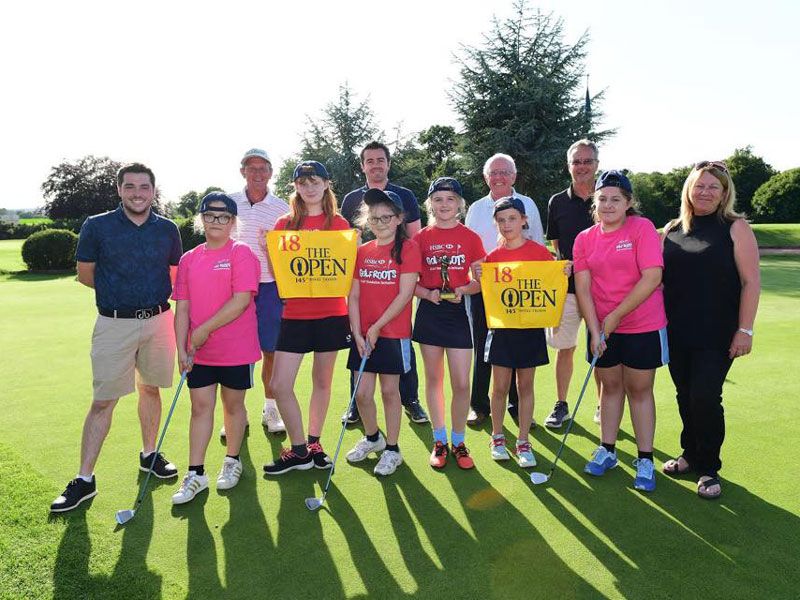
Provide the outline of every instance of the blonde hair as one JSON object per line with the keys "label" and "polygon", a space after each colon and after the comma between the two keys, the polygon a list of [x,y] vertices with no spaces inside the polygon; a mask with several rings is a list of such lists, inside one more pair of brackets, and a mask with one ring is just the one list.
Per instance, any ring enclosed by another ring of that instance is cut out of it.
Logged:
{"label": "blonde hair", "polygon": [[[466,215],[466,203],[464,198],[451,190],[438,190],[438,191],[451,193],[457,197],[459,201],[457,218],[460,220]],[[424,207],[428,216],[429,220],[435,221],[435,217],[433,211],[431,203],[431,198],[433,194],[437,193],[436,191],[424,201]]]}
{"label": "blonde hair", "polygon": [[[302,224],[303,220],[308,214],[307,208],[299,192],[296,190],[290,195],[289,202],[289,220],[287,224],[287,230],[299,230]],[[324,180],[329,184],[323,193],[322,204],[323,212],[326,217],[324,227],[326,229],[330,229],[334,218],[338,213],[336,197],[330,186],[330,180]],[[305,176],[297,179],[296,181],[303,181],[309,179],[314,176]]]}
{"label": "blonde hair", "polygon": [[716,214],[721,222],[731,222],[740,218],[744,218],[743,214],[737,213],[734,208],[736,199],[735,185],[729,173],[719,166],[710,163],[700,168],[694,168],[687,177],[684,183],[681,194],[681,203],[679,217],[669,222],[665,227],[666,232],[672,229],[680,223],[683,233],[691,232],[694,216],[694,212],[691,200],[691,192],[698,179],[706,172],[710,174],[718,180],[723,188],[722,198],[716,210]]}

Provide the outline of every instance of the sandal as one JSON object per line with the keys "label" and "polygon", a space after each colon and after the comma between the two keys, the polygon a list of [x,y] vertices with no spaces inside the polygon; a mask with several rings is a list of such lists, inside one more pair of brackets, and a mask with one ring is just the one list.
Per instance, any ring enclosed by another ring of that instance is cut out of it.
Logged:
{"label": "sandal", "polygon": [[[670,476],[676,476],[683,475],[692,471],[693,469],[683,456],[679,456],[669,460],[663,464],[662,469],[663,473]],[[681,470],[680,466],[680,460],[683,459],[687,466]]]}
{"label": "sandal", "polygon": [[[721,494],[721,481],[715,476],[703,481],[698,481],[697,488],[697,494],[702,498],[711,500],[719,498]],[[709,492],[707,489],[714,486],[719,486],[719,491],[715,493]]]}

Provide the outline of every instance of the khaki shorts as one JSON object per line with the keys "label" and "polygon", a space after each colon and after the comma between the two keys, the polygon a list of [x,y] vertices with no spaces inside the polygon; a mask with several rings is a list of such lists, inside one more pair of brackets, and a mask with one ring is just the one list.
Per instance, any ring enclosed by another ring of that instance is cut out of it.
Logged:
{"label": "khaki shorts", "polygon": [[95,401],[114,400],[131,393],[136,389],[136,372],[138,372],[138,383],[165,388],[172,387],[176,351],[172,311],[167,311],[148,319],[116,319],[98,315],[92,337],[91,355],[93,378],[93,397]]}
{"label": "khaki shorts", "polygon": [[577,345],[578,332],[582,316],[580,312],[575,294],[569,293],[566,298],[561,320],[558,327],[546,329],[546,339],[549,346],[558,350],[572,348]]}

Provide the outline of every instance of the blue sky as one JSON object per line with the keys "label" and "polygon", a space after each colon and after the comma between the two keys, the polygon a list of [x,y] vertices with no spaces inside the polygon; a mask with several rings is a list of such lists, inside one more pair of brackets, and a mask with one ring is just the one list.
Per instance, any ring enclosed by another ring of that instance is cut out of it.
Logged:
{"label": "blue sky", "polygon": [[[5,208],[33,207],[41,203],[39,187],[53,164],[91,154],[151,164],[167,200],[212,184],[235,190],[241,187],[237,161],[248,147],[266,147],[276,164],[296,150],[308,115],[317,115],[345,80],[360,97],[367,97],[389,139],[397,126],[406,135],[437,123],[459,126],[446,94],[459,73],[452,57],[461,44],[476,44],[490,28],[490,17],[511,15],[511,0],[487,2],[445,0],[386,3],[359,0],[290,2],[139,2],[134,5],[90,0],[79,3],[17,3],[5,9],[0,74],[5,85],[0,120]],[[617,128],[619,133],[601,149],[601,167],[661,171],[702,159],[718,159],[747,144],[779,170],[800,166],[800,155],[794,147],[800,133],[795,107],[800,94],[798,24],[800,4],[767,0],[760,2],[652,2],[577,0],[533,4],[564,18],[567,42],[589,30],[588,68],[592,93],[606,89],[604,127]]]}

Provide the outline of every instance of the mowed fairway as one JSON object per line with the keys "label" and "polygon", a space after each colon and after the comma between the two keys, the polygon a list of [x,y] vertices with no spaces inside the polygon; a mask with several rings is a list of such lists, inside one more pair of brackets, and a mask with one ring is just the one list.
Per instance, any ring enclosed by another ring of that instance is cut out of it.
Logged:
{"label": "mowed fairway", "polygon": [[[373,458],[354,468],[341,460],[325,508],[314,514],[305,509],[303,498],[319,494],[327,472],[296,472],[266,481],[260,466],[275,455],[284,439],[265,435],[260,425],[261,383],[247,398],[252,423],[242,454],[245,471],[240,485],[229,493],[203,492],[192,504],[173,508],[169,500],[178,482],[155,483],[133,521],[117,529],[114,511],[132,506],[140,479],[136,457],[141,444],[134,396],[122,399],[96,470],[99,493],[89,507],[51,519],[47,506],[76,472],[82,423],[91,392],[89,345],[94,316],[92,293],[68,276],[3,275],[0,280],[2,415],[0,427],[0,598],[406,598],[797,598],[800,509],[796,470],[798,377],[797,331],[800,326],[800,258],[770,257],[762,260],[763,292],[753,355],[734,364],[726,390],[727,439],[723,455],[723,498],[715,503],[696,498],[693,478],[673,480],[659,474],[656,492],[646,496],[632,490],[634,444],[627,415],[618,445],[621,467],[598,480],[582,474],[583,465],[598,441],[591,390],[581,410],[557,475],[549,484],[535,487],[514,463],[496,464],[489,458],[489,426],[466,434],[478,468],[462,473],[452,464],[441,473],[427,466],[431,430],[404,420],[399,442],[406,462],[394,476],[379,480],[372,475]],[[657,374],[656,465],[678,453],[679,421],[667,368]],[[189,395],[184,390],[165,441],[165,452],[184,472],[187,462]],[[323,443],[332,454],[348,392],[343,353],[339,358],[335,387]],[[537,372],[535,417],[541,423],[554,402],[552,365]],[[548,469],[561,434],[538,427],[533,439],[541,470]],[[225,451],[216,437],[210,445],[206,465],[213,481]],[[306,405],[310,376],[307,360],[298,380],[298,394]],[[569,401],[574,404],[587,363],[578,360]],[[363,434],[353,427],[345,434],[345,451]],[[166,412],[173,390],[162,393]],[[516,433],[509,418],[509,437]]]}

